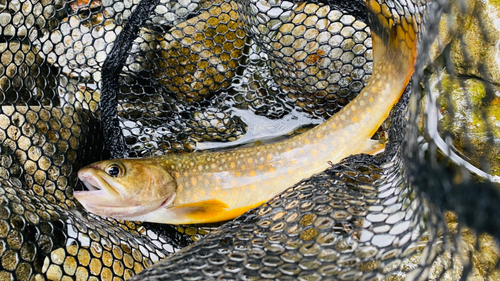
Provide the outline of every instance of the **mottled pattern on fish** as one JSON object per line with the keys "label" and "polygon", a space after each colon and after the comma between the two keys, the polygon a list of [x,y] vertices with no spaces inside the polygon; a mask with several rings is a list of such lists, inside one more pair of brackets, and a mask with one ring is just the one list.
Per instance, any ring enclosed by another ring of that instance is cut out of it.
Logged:
{"label": "mottled pattern on fish", "polygon": [[[103,161],[80,171],[80,177],[84,182],[93,181],[97,187],[98,183],[92,176],[98,173],[107,183],[114,184],[121,181],[116,195],[128,198],[121,205],[115,201],[111,204],[115,211],[109,211],[104,208],[96,209],[91,202],[99,200],[94,197],[85,197],[85,192],[76,192],[75,196],[89,211],[118,218],[178,224],[183,223],[205,223],[231,219],[264,202],[296,183],[328,168],[329,163],[335,163],[350,155],[380,151],[381,145],[370,139],[375,132],[388,115],[391,108],[398,100],[412,74],[416,53],[416,28],[414,23],[401,18],[401,25],[395,25],[380,14],[380,6],[372,0],[367,6],[379,17],[371,23],[374,52],[374,73],[371,80],[359,96],[326,122],[296,137],[278,143],[248,148],[243,148],[232,151],[170,155],[144,159],[131,159]],[[120,163],[124,168],[122,174],[111,178],[104,171],[114,163]],[[142,173],[125,180],[131,168],[135,169],[140,167],[149,176],[144,179]],[[134,205],[137,211],[123,211]],[[144,206],[151,202],[151,207]]]}

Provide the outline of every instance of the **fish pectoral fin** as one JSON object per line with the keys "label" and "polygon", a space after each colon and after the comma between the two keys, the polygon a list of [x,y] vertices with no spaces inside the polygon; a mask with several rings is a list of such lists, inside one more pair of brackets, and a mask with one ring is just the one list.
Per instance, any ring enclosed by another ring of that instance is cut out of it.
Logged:
{"label": "fish pectoral fin", "polygon": [[385,144],[379,142],[378,140],[368,139],[369,140],[365,143],[365,147],[361,150],[361,154],[362,153],[373,155],[383,152],[385,148]]}
{"label": "fish pectoral fin", "polygon": [[186,216],[194,221],[198,221],[203,222],[212,217],[217,216],[224,212],[228,207],[228,205],[218,200],[211,199],[213,200],[208,200],[180,205],[170,208],[170,210],[181,216]]}

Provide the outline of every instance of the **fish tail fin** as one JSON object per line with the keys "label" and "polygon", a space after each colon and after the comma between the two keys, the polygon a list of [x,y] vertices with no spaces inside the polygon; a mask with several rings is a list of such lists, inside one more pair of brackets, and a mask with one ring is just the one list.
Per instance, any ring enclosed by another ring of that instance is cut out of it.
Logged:
{"label": "fish tail fin", "polygon": [[417,24],[415,18],[400,16],[396,23],[392,16],[387,17],[383,14],[391,14],[390,10],[386,12],[387,6],[383,7],[374,0],[366,0],[368,19],[371,29],[373,52],[373,73],[385,72],[389,75],[393,74],[393,78],[400,78],[404,85],[408,83],[413,73],[417,54]]}

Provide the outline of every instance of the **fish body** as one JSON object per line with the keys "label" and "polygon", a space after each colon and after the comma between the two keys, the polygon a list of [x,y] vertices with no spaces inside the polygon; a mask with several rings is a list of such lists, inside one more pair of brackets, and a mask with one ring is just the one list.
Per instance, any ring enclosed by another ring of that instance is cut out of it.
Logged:
{"label": "fish body", "polygon": [[75,196],[88,211],[101,215],[122,219],[174,224],[207,223],[232,219],[265,202],[294,184],[328,168],[330,163],[336,163],[348,156],[360,153],[375,153],[383,148],[370,138],[386,118],[394,104],[398,101],[412,74],[416,56],[416,26],[402,18],[403,23],[395,25],[380,15],[380,8],[375,0],[367,1],[367,6],[373,13],[371,26],[374,55],[374,73],[369,83],[357,97],[335,115],[322,124],[300,135],[281,142],[229,151],[176,154],[140,159],[118,159],[99,162],[79,170],[78,176],[91,191],[75,191]]}

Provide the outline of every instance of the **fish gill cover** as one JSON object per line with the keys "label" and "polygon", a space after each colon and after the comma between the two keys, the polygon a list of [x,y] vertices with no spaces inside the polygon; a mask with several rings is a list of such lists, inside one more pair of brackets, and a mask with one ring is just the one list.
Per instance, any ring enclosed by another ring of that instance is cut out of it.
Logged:
{"label": "fish gill cover", "polygon": [[[241,138],[260,124],[243,121],[232,108],[275,120],[308,117],[312,125],[335,114],[359,94],[370,79],[373,65],[371,32],[364,1],[248,1],[162,0],[126,1],[0,0],[0,280],[123,280],[139,274],[134,280],[206,279],[374,280],[499,280],[498,251],[500,200],[498,192],[499,171],[500,105],[498,50],[498,5],[496,1],[433,1],[419,0],[377,1],[380,9],[372,9],[375,18],[386,20],[388,27],[417,30],[419,46],[415,74],[398,104],[374,138],[386,143],[385,153],[375,156],[355,155],[296,185],[264,205],[222,226],[176,226],[112,220],[87,213],[73,197],[73,190],[83,190],[75,175],[80,167],[102,159],[192,152],[203,142],[230,142]],[[287,122],[289,136],[305,130]]]}

